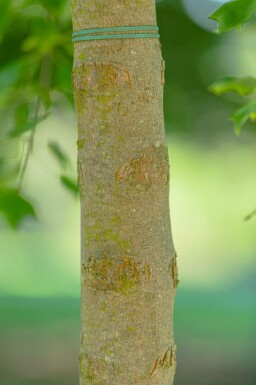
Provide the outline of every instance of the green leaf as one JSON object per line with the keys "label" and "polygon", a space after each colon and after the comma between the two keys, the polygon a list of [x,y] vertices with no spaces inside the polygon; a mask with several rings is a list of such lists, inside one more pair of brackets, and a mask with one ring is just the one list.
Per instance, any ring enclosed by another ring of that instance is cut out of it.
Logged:
{"label": "green leaf", "polygon": [[70,162],[67,155],[65,153],[60,147],[58,143],[51,141],[49,142],[48,143],[48,147],[51,152],[59,163],[62,168],[66,168],[66,167]]}
{"label": "green leaf", "polygon": [[15,126],[10,133],[10,136],[16,136],[21,134],[24,132],[34,128],[35,127],[35,123],[33,123],[29,122],[29,104],[27,103],[23,103],[19,105],[18,106],[15,111]]}
{"label": "green leaf", "polygon": [[16,124],[16,125],[10,133],[10,137],[16,137],[22,134],[27,131],[32,130],[33,130],[36,128],[37,124],[41,123],[44,120],[49,116],[50,112],[47,113],[37,118],[37,120],[27,121],[22,124],[20,120],[20,124]]}
{"label": "green leaf", "polygon": [[60,178],[60,180],[63,186],[69,190],[72,193],[76,196],[79,194],[79,189],[76,182],[72,179],[64,175],[61,175]]}
{"label": "green leaf", "polygon": [[231,1],[224,4],[212,14],[209,17],[209,18],[218,22],[219,24],[219,32],[224,32],[229,31],[235,29],[241,29],[242,26],[254,16],[256,9],[256,0],[234,0],[236,1]]}
{"label": "green leaf", "polygon": [[49,108],[50,109],[52,105],[52,101],[50,92],[50,88],[48,89],[44,89],[42,88],[37,90],[37,94],[40,99],[42,102],[44,106],[44,107],[48,114],[47,113],[47,117],[49,113],[50,114]]}
{"label": "green leaf", "polygon": [[35,211],[31,203],[22,197],[17,190],[12,189],[10,190],[0,190],[0,211],[5,217],[8,222],[13,228],[17,228],[25,218],[29,217],[36,218]]}
{"label": "green leaf", "polygon": [[5,158],[2,156],[0,156],[0,174],[2,170],[5,162]]}
{"label": "green leaf", "polygon": [[242,96],[250,94],[255,90],[256,86],[256,79],[252,77],[237,78],[237,77],[230,76],[226,76],[221,78],[217,80],[209,87],[209,91],[218,96],[228,92],[234,91],[235,92]]}
{"label": "green leaf", "polygon": [[246,216],[244,219],[246,221],[248,221],[249,220],[255,216],[256,216],[256,208],[248,214]]}
{"label": "green leaf", "polygon": [[22,134],[27,131],[29,131],[35,129],[36,125],[36,122],[27,122],[27,123],[21,126],[16,126],[10,133],[10,137],[16,137]]}
{"label": "green leaf", "polygon": [[21,134],[26,131],[33,129],[35,127],[35,123],[29,122],[29,104],[27,103],[21,103],[23,104],[19,104],[15,111],[15,126],[10,133],[10,136],[16,136]]}
{"label": "green leaf", "polygon": [[241,130],[241,129],[245,123],[249,120],[256,122],[256,101],[252,101],[244,105],[240,108],[230,117],[234,122],[234,128],[237,135],[239,135]]}
{"label": "green leaf", "polygon": [[18,106],[15,111],[15,118],[16,126],[21,126],[25,125],[28,121],[29,117],[29,104],[27,103],[23,103]]}
{"label": "green leaf", "polygon": [[3,35],[5,31],[5,29],[8,25],[10,21],[9,22],[10,16],[10,1],[8,0],[1,0],[1,4],[0,21],[0,42],[2,39]]}
{"label": "green leaf", "polygon": [[6,89],[14,85],[17,81],[20,74],[21,68],[21,60],[17,60],[17,61],[12,62],[0,67],[0,86],[1,92],[5,89]]}
{"label": "green leaf", "polygon": [[52,56],[56,47],[61,47],[61,46],[70,42],[70,38],[64,33],[59,29],[56,23],[52,22],[48,19],[44,19],[40,17],[34,17],[29,19],[30,27],[32,31],[23,41],[21,45],[21,48],[23,52],[32,54],[33,53],[37,55],[37,60],[41,60],[48,55]]}
{"label": "green leaf", "polygon": [[[44,7],[51,13],[56,13],[60,12],[64,5],[65,5],[65,1],[61,0],[54,0],[54,2],[51,0],[43,0],[43,2],[41,1],[42,2]],[[36,3],[40,2],[37,0]]]}

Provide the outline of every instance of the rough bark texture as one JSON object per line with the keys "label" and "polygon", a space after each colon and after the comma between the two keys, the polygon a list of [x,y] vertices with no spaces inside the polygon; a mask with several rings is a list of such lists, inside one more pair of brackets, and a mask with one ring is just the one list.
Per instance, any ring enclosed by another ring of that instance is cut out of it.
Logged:
{"label": "rough bark texture", "polygon": [[[80,378],[80,385],[172,385],[176,364],[172,325],[173,319],[173,305],[177,281],[176,257],[171,237],[168,196],[169,192],[169,166],[163,115],[164,63],[162,59],[159,40],[154,38],[140,39],[121,39],[79,42],[74,44],[74,57],[73,80],[78,126],[78,171],[81,194],[81,270],[82,278]],[[73,30],[115,26],[156,25],[155,2],[151,0],[72,0]]]}

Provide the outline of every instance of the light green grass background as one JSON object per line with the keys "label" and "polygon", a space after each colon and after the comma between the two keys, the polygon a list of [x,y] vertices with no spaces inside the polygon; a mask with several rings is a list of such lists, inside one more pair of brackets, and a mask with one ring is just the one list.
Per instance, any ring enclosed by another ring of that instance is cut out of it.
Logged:
{"label": "light green grass background", "polygon": [[[202,145],[182,140],[177,135],[168,136],[171,171],[171,184],[170,205],[174,240],[178,255],[180,284],[178,288],[175,311],[175,334],[178,347],[178,361],[176,385],[255,385],[255,278],[256,222],[254,218],[247,222],[242,219],[256,206],[256,186],[255,169],[251,166],[256,160],[256,144],[245,135],[241,141],[231,133],[229,138],[226,133],[218,142]],[[35,151],[28,168],[24,189],[35,200],[38,216],[38,224],[27,221],[19,232],[2,228],[0,236],[1,252],[0,287],[2,296],[0,300],[1,311],[0,324],[0,371],[3,385],[51,385],[58,384],[69,385],[78,383],[79,323],[79,253],[80,243],[79,204],[58,182],[58,167],[47,151],[46,140],[58,139],[75,163],[75,147],[76,135],[73,115],[68,114],[60,116],[53,116],[39,128],[35,142]]]}
{"label": "light green grass background", "polygon": [[[216,36],[197,27],[182,10],[181,1],[167,0],[156,3],[164,59],[166,63],[165,112],[171,170],[170,206],[174,241],[178,256],[180,282],[175,303],[175,337],[178,348],[178,363],[175,385],[256,385],[256,216],[246,223],[243,218],[256,208],[256,148],[255,125],[247,125],[240,137],[236,137],[227,118],[242,102],[238,96],[229,93],[221,99],[209,94],[206,89],[216,78],[226,75],[256,75],[255,27],[248,27],[244,31]],[[59,183],[60,168],[47,150],[48,140],[56,140],[72,159],[74,169],[69,171],[75,175],[76,150],[76,125],[74,116],[66,100],[60,100],[60,94],[53,92],[53,99],[59,102],[52,115],[37,128],[34,150],[25,178],[23,192],[33,202],[37,212],[38,224],[27,220],[19,231],[9,230],[0,218],[0,385],[78,385],[78,372],[80,301],[79,253],[80,237],[79,203]],[[60,61],[60,75],[64,76],[65,84],[69,82],[69,69]],[[6,42],[0,61],[16,51]],[[18,154],[10,148],[10,162]]]}

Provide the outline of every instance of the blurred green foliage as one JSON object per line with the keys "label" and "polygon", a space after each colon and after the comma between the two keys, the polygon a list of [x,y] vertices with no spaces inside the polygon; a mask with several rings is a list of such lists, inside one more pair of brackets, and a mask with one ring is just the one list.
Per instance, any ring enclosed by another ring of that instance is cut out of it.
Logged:
{"label": "blurred green foliage", "polygon": [[[34,149],[35,136],[42,123],[53,112],[58,113],[69,104],[72,110],[73,104],[71,77],[73,48],[71,42],[72,27],[71,22],[71,9],[69,0],[2,0],[0,18],[0,40],[1,44],[0,67],[0,115],[1,119],[0,140],[0,185],[5,193],[9,192],[12,197],[16,196],[16,202],[28,201],[24,187],[24,181],[29,162]],[[208,114],[224,109],[227,113],[231,113],[232,108],[239,106],[239,110],[232,115],[237,133],[247,120],[255,120],[255,105],[251,100],[240,109],[240,101],[233,99],[223,101],[216,99],[216,94],[222,94],[232,89],[243,95],[253,91],[255,82],[254,78],[236,79],[223,86],[223,79],[210,88],[215,95],[209,94],[207,88],[213,78],[207,68],[207,79],[202,68],[210,66],[209,61],[202,64],[205,53],[221,44],[219,36],[204,31],[198,27],[186,16],[179,0],[157,2],[157,13],[164,59],[166,63],[166,76],[164,106],[166,127],[167,131],[178,132],[181,136],[185,131],[187,136],[209,141],[225,125],[221,119],[208,120],[207,128],[204,124],[198,124],[198,110],[202,111],[202,118]],[[213,14],[212,18],[219,21],[221,30],[228,30],[241,26],[252,17],[255,4],[254,0],[238,0],[226,4]],[[49,141],[48,146],[51,154],[55,156],[60,166],[59,175],[60,183],[76,196],[78,191],[75,179],[75,166],[70,162],[58,143],[54,144]],[[22,212],[27,215],[25,211],[21,210],[15,221],[8,205],[2,210],[6,218],[12,218],[12,226],[17,228],[22,222]]]}
{"label": "blurred green foliage", "polygon": [[4,190],[0,190],[0,211],[6,218],[9,224],[14,228],[18,226],[24,217],[35,217],[35,212],[31,204],[25,199],[19,195],[19,191],[15,190],[8,189]]}
{"label": "blurred green foliage", "polygon": [[242,96],[251,94],[255,89],[256,87],[256,79],[252,77],[236,78],[238,77],[230,76],[226,76],[219,79],[209,87],[209,91],[219,96],[225,93],[233,91]]}
{"label": "blurred green foliage", "polygon": [[[255,91],[256,85],[256,79],[252,77],[247,77],[241,78],[229,76],[220,78],[216,81],[209,87],[209,91],[213,93],[218,96],[228,92],[233,91],[237,93],[238,95],[243,96],[251,94]],[[236,134],[240,134],[242,126],[249,120],[256,122],[256,100],[252,101],[248,102],[244,105],[236,110],[230,117],[234,122],[234,129]]]}
{"label": "blurred green foliage", "polygon": [[79,194],[79,189],[76,182],[69,177],[65,175],[61,175],[60,178],[60,180],[63,186],[69,190],[72,193],[76,196]]}
{"label": "blurred green foliage", "polygon": [[247,103],[235,111],[235,113],[231,115],[231,118],[234,122],[234,127],[236,134],[240,134],[241,129],[246,122],[250,119],[251,121],[256,122],[256,100]]}
{"label": "blurred green foliage", "polygon": [[[253,342],[255,310],[252,291],[243,287],[238,290],[236,286],[224,291],[198,291],[194,288],[178,290],[175,311],[174,325],[175,329],[175,339],[178,346],[177,355],[178,364],[175,379],[175,385],[183,385],[187,384],[196,385],[255,385],[255,372],[254,368],[255,346]],[[0,298],[0,305],[4,315],[0,319],[0,329],[1,379],[3,384],[10,385],[73,385],[79,382],[78,376],[79,316],[80,302],[78,298],[58,298],[46,299],[14,298]],[[241,293],[245,294],[249,299],[245,304],[241,298]]]}
{"label": "blurred green foliage", "polygon": [[256,10],[256,0],[236,0],[225,3],[210,16],[211,20],[216,20],[219,24],[219,31],[222,32],[230,31],[234,29],[240,29],[248,21],[254,17]]}
{"label": "blurred green foliage", "polygon": [[[1,121],[0,144],[1,158],[0,183],[5,192],[1,194],[1,210],[13,227],[17,227],[25,216],[29,214],[34,214],[33,208],[22,195],[22,185],[29,158],[32,152],[35,133],[38,126],[49,115],[53,108],[62,107],[62,100],[60,96],[63,95],[73,104],[71,83],[72,49],[70,37],[71,33],[71,14],[69,1],[63,0],[52,1],[48,0],[1,0],[0,29],[1,52],[0,61],[0,84],[1,94],[0,105]],[[3,150],[7,143],[12,145],[16,157],[12,164],[8,161],[9,152]],[[60,160],[62,155],[62,167],[64,163],[64,158],[60,151],[50,143],[49,148]],[[70,188],[65,175],[62,183]],[[12,201],[15,205],[7,204]],[[72,192],[74,188],[72,183]]]}
{"label": "blurred green foliage", "polygon": [[[178,347],[177,385],[191,383],[198,385],[255,385],[255,221],[244,224],[241,218],[252,208],[255,197],[254,169],[250,166],[255,163],[255,145],[250,134],[255,132],[251,119],[253,110],[244,111],[238,119],[248,114],[247,130],[243,130],[238,141],[225,117],[241,107],[241,95],[253,103],[254,76],[255,61],[254,46],[255,39],[254,24],[249,22],[241,33],[212,34],[195,25],[185,13],[180,0],[165,0],[157,2],[157,14],[166,71],[164,103],[166,128],[172,165],[172,178],[171,205],[175,244],[178,251],[180,280],[175,311],[175,337]],[[75,127],[71,83],[72,52],[71,37],[71,13],[69,0],[1,0],[0,25],[1,44],[0,67],[0,110],[1,118],[0,141],[0,213],[13,228],[25,222],[19,233],[1,228],[1,261],[0,371],[1,383],[6,385],[73,384],[78,381],[79,317],[79,205],[59,186],[64,186],[76,197],[78,192],[74,177],[75,149]],[[35,218],[35,211],[29,201],[32,196],[40,226],[29,226],[26,218]],[[207,89],[216,78],[220,78],[212,89],[213,93]],[[224,73],[233,75],[223,78]]]}
{"label": "blurred green foliage", "polygon": [[61,167],[65,169],[70,163],[70,161],[68,158],[67,154],[63,151],[58,143],[51,141],[48,142],[48,147],[51,152],[60,165]]}
{"label": "blurred green foliage", "polygon": [[[256,5],[256,0],[236,0],[225,3],[210,16],[211,20],[216,20],[219,24],[219,32],[226,32],[236,29],[240,30],[244,24],[252,19],[255,19]],[[215,82],[209,89],[212,92],[217,95],[220,95],[227,92],[233,91],[237,92],[240,96],[249,95],[256,89],[256,78],[252,77],[239,78],[229,77],[222,78]],[[249,119],[254,122],[256,121],[256,100],[248,102],[238,109],[231,116],[231,118],[234,122],[234,129],[236,134],[240,134],[241,129],[243,126]]]}

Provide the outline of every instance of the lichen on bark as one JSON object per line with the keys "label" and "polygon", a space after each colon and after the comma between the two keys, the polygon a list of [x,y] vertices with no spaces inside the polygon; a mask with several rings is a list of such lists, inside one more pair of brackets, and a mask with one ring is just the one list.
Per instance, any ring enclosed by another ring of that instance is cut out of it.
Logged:
{"label": "lichen on bark", "polygon": [[128,294],[139,286],[150,281],[151,271],[148,264],[130,256],[113,256],[109,257],[105,255],[105,256],[95,259],[90,257],[87,263],[82,264],[83,269],[82,274],[84,275],[85,283],[96,289],[104,291],[110,290],[124,294]]}

